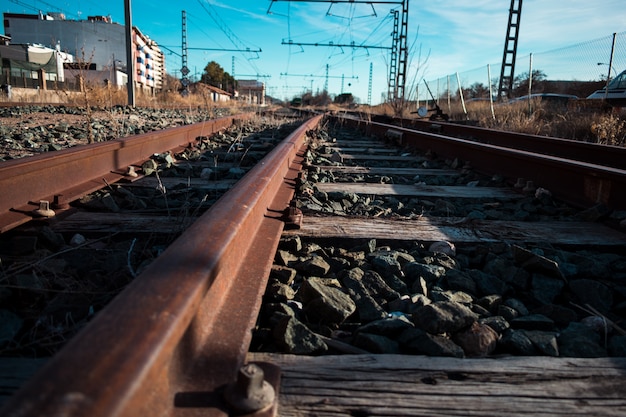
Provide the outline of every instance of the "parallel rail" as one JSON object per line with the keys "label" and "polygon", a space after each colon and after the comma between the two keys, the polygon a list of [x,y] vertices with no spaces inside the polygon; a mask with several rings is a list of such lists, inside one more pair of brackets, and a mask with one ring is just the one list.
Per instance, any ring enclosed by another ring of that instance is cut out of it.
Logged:
{"label": "parallel rail", "polygon": [[[585,207],[595,204],[604,204],[616,209],[626,207],[626,148],[585,143],[567,140],[516,134],[471,127],[434,123],[436,130],[464,137],[473,136],[478,140],[461,139],[424,130],[420,131],[387,124],[363,121],[346,117],[346,123],[362,129],[373,135],[381,137],[397,131],[398,144],[425,151],[429,150],[442,157],[457,158],[471,162],[472,167],[478,171],[490,175],[506,173],[509,181],[514,183],[518,178],[533,182],[535,186],[546,188],[564,200],[576,205]],[[421,125],[423,129],[434,124]]]}
{"label": "parallel rail", "polygon": [[626,148],[617,146],[595,144],[582,141],[504,131],[454,123],[434,121],[429,121],[418,119],[396,119],[393,124],[399,126],[430,133],[437,133],[447,136],[455,137],[503,147],[579,161],[603,166],[623,169],[626,165]]}
{"label": "parallel rail", "polygon": [[63,207],[80,197],[101,188],[105,182],[112,183],[124,178],[130,166],[147,160],[152,154],[161,152],[165,149],[175,149],[184,147],[196,141],[198,136],[208,136],[233,124],[234,120],[249,119],[252,114],[242,114],[190,125],[113,140],[88,146],[66,149],[50,154],[43,154],[23,159],[19,159],[3,162],[0,167],[0,233],[29,221],[33,218],[33,210],[38,209],[40,200],[48,201],[54,208]]}

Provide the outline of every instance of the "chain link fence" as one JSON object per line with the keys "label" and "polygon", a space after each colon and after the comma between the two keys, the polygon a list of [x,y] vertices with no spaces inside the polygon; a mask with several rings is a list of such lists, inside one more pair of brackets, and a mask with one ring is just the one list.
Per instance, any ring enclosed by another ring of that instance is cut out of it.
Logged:
{"label": "chain link fence", "polygon": [[[626,69],[626,31],[601,38],[546,52],[536,53],[517,57],[515,61],[515,72],[510,99],[531,94],[542,93],[571,94],[583,99],[595,91],[604,87],[610,72],[611,79]],[[474,69],[463,71],[454,71],[439,78],[425,80],[412,89],[408,99],[424,103],[432,100],[428,88],[439,103],[452,100],[460,100],[462,92],[464,100],[489,100],[489,94],[497,101],[500,74],[502,63],[491,63]],[[529,84],[529,73],[533,76]]]}

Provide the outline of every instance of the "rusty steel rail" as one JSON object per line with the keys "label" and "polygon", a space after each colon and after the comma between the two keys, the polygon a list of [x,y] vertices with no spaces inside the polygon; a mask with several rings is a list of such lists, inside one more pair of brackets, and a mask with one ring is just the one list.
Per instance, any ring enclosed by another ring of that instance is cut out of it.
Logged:
{"label": "rusty steel rail", "polygon": [[[316,116],[301,126],[249,172],[161,255],[15,395],[5,405],[0,414],[9,417],[39,416],[90,417],[183,416],[226,416],[234,409],[222,399],[221,390],[241,374],[253,380],[260,374],[242,367],[283,226],[283,214],[294,194],[296,178],[302,164],[306,131],[317,127],[322,116]],[[278,385],[279,372],[266,363],[266,378]],[[270,416],[276,407],[273,402],[264,413]]]}
{"label": "rusty steel rail", "polygon": [[153,154],[186,146],[196,141],[199,136],[207,136],[231,126],[236,119],[249,119],[253,115],[248,113],[211,120],[205,122],[162,130],[90,145],[87,145],[10,161],[0,162],[0,233],[33,219],[33,210],[37,209],[41,200],[47,201],[56,208],[65,206],[71,202],[108,184],[123,179],[129,166],[143,162]]}
{"label": "rusty steel rail", "polygon": [[[588,207],[595,204],[604,204],[614,209],[626,209],[626,170],[567,158],[548,155],[542,152],[534,152],[451,137],[436,133],[414,130],[393,125],[371,122],[354,118],[342,118],[344,123],[363,130],[368,134],[380,137],[388,136],[401,145],[425,151],[429,150],[442,157],[455,158],[470,162],[472,167],[483,174],[490,175],[498,174],[505,175],[508,182],[514,183],[519,179],[533,182],[535,186],[547,189],[562,200],[581,207]],[[562,142],[564,149],[566,144]]]}
{"label": "rusty steel rail", "polygon": [[626,147],[599,144],[567,139],[498,130],[447,122],[431,121],[411,119],[396,119],[394,124],[415,130],[441,134],[509,148],[548,155],[572,160],[621,169],[626,168]]}

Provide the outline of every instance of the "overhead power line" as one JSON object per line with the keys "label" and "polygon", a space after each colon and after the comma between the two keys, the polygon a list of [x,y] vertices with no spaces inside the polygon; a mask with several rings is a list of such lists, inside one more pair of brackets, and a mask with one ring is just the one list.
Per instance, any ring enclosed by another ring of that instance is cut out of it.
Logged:
{"label": "overhead power line", "polygon": [[351,48],[378,49],[384,49],[391,50],[393,47],[389,47],[374,45],[367,45],[357,44],[353,42],[346,44],[330,42],[324,43],[313,43],[299,42],[295,42],[291,40],[286,41],[283,39],[281,43],[283,45],[309,46],[318,46],[337,47],[344,48],[342,47]]}
{"label": "overhead power line", "polygon": [[353,79],[358,79],[358,76],[347,76],[343,75],[339,76],[324,75],[302,74],[298,74],[280,73],[281,76],[297,77],[314,78],[332,78]]}
{"label": "overhead power line", "polygon": [[[408,12],[409,0],[271,0],[267,13],[272,14],[271,9],[274,3],[279,2],[288,2],[331,3],[331,6],[337,4],[365,4],[372,5],[376,4],[401,5],[401,12],[395,11],[394,28],[392,40],[392,45],[390,48],[377,46],[376,49],[391,49],[391,59],[392,65],[390,69],[388,88],[388,99],[395,101],[404,101],[405,97],[405,90],[408,61],[408,46],[407,42],[408,32]],[[300,46],[307,45],[316,46],[361,47],[366,47],[353,44],[336,44],[296,43],[290,40],[286,44],[283,40],[283,44]],[[374,46],[367,47],[374,49]]]}

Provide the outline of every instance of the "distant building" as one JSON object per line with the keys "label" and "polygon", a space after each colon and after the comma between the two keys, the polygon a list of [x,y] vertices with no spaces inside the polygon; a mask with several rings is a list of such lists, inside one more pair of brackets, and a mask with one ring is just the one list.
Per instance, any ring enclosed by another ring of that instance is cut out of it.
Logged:
{"label": "distant building", "polygon": [[[127,80],[119,74],[127,72],[125,26],[112,22],[110,16],[89,16],[87,20],[68,20],[62,13],[31,14],[4,13],[4,28],[5,36],[10,37],[13,44],[38,44],[66,52],[74,56],[76,62],[83,64],[81,68],[88,68],[102,74],[87,76],[88,79],[100,78],[121,87]],[[165,76],[165,58],[157,44],[138,30],[133,26],[132,38],[136,72],[133,78],[137,88],[153,91],[162,89]]]}
{"label": "distant building", "polygon": [[44,81],[58,82],[63,83],[65,80],[65,65],[72,65],[74,61],[74,57],[67,53],[62,52],[57,48],[49,48],[42,45],[18,44],[10,44],[0,44],[0,57],[2,64],[2,72],[0,78],[1,84],[17,84],[10,79],[22,78],[22,82],[29,80],[28,86],[45,88],[46,84]]}
{"label": "distant building", "polygon": [[195,93],[205,95],[210,101],[215,102],[225,102],[230,101],[233,95],[230,93],[221,89],[201,82],[196,82],[198,83],[194,83],[190,86],[190,90]]}
{"label": "distant building", "polygon": [[265,83],[254,80],[237,80],[237,96],[239,100],[243,100],[251,104],[265,105]]}

